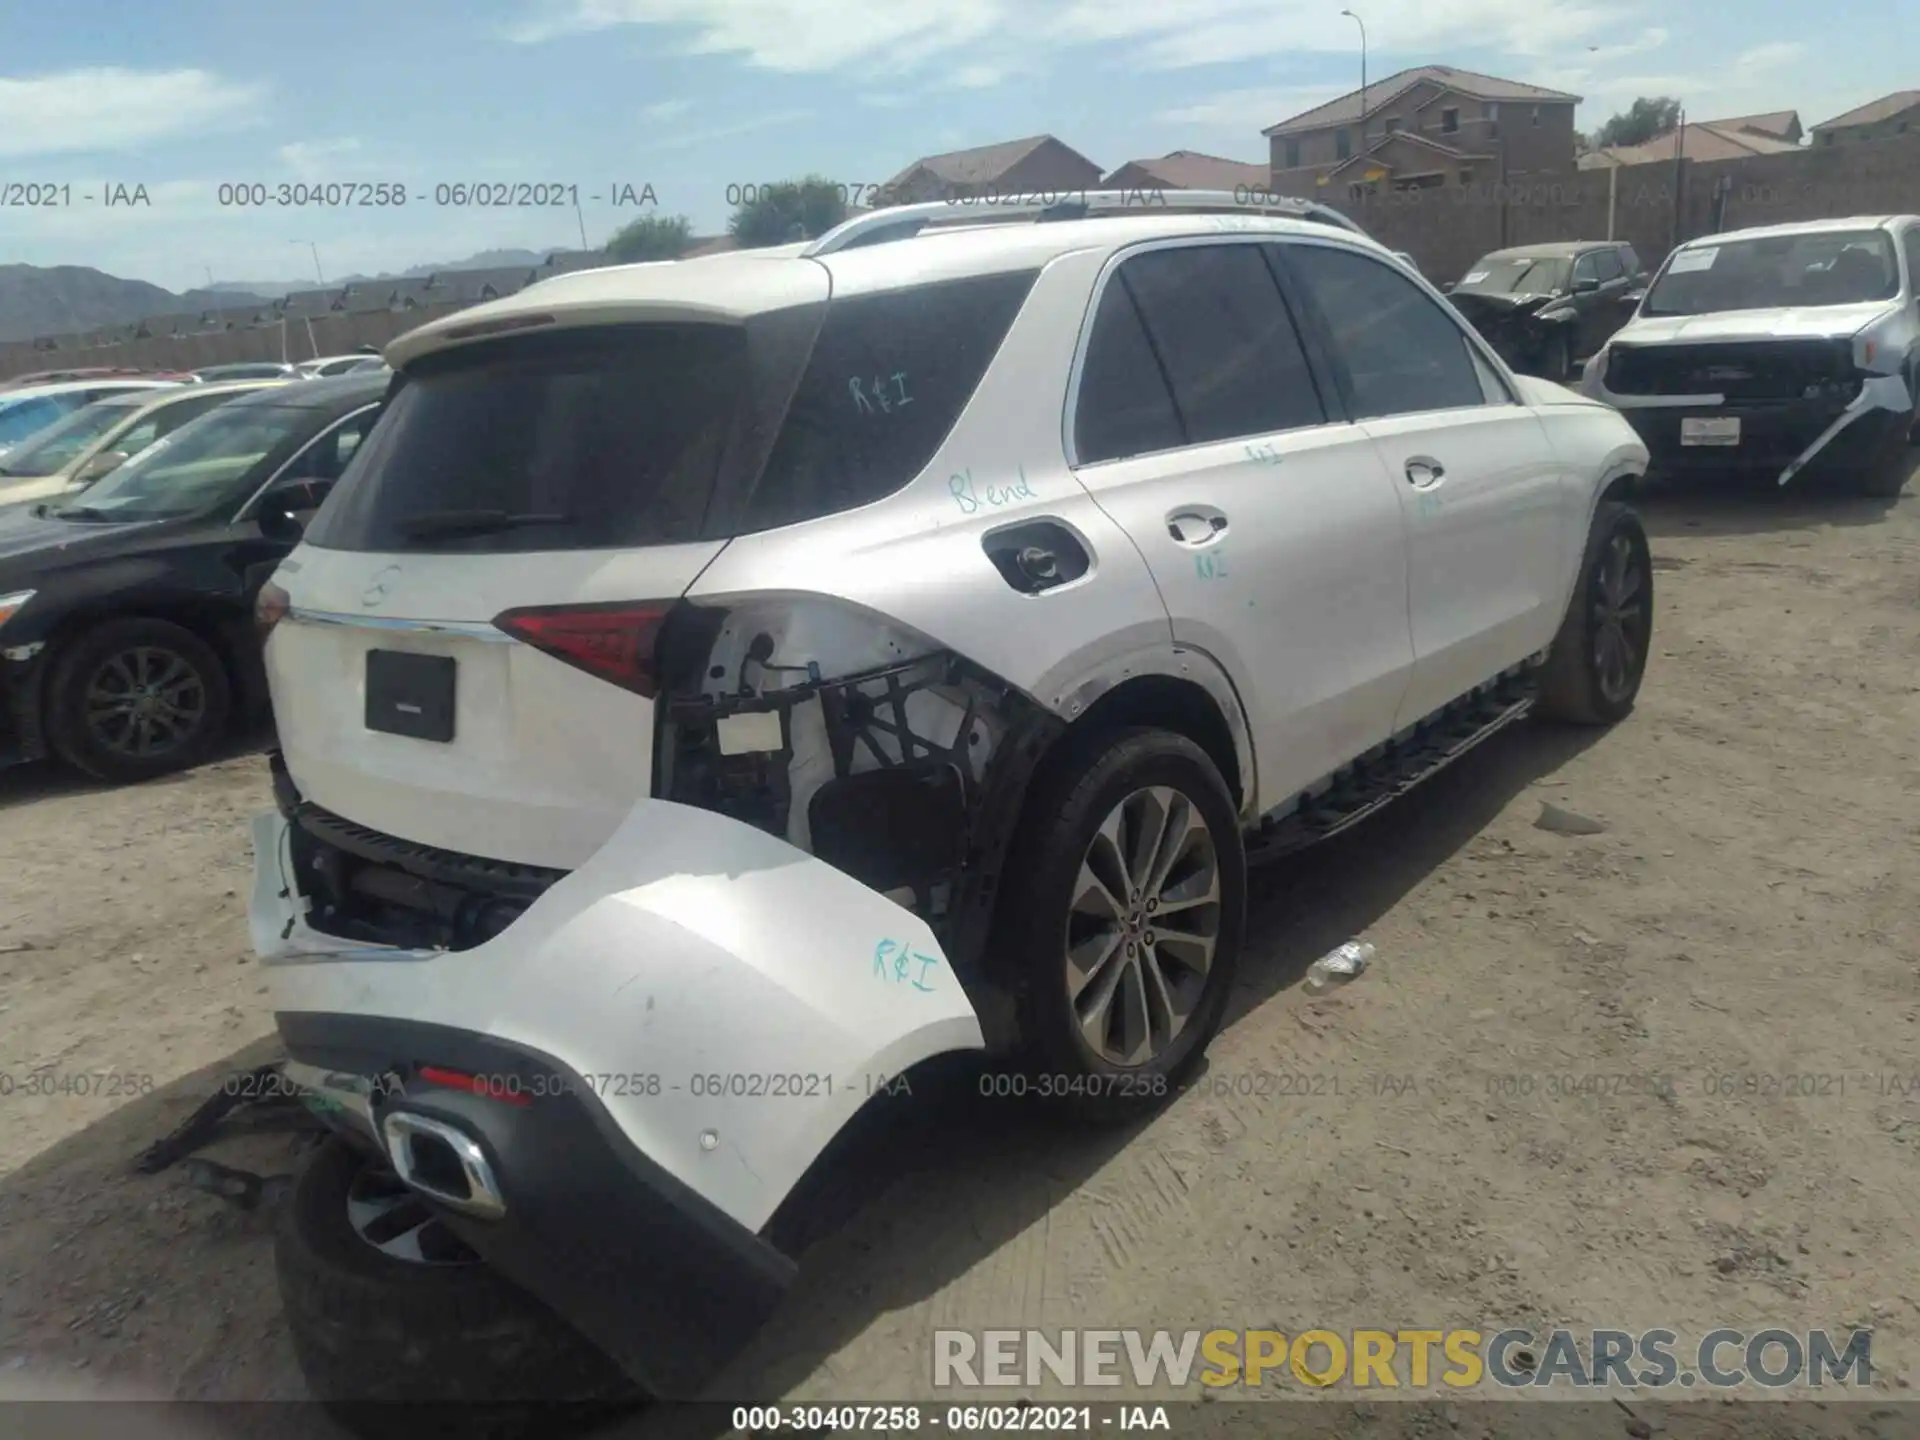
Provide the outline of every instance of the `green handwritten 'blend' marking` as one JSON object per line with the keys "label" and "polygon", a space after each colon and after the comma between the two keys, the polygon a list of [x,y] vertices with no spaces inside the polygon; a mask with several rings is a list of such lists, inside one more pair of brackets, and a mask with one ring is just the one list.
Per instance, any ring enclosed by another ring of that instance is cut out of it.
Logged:
{"label": "green handwritten 'blend' marking", "polygon": [[1015,484],[995,486],[990,484],[976,489],[970,468],[950,477],[948,490],[962,514],[971,515],[983,509],[996,509],[1019,501],[1039,498],[1024,473],[1024,466],[1016,467],[1019,478]]}

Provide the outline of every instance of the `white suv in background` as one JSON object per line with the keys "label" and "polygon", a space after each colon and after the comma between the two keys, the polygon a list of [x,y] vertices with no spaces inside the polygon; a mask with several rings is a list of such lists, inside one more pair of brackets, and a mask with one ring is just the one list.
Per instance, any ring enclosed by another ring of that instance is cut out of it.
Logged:
{"label": "white suv in background", "polygon": [[[351,1193],[383,1159],[437,1225],[556,1310],[649,1389],[681,1394],[753,1329],[792,1272],[778,1245],[782,1202],[868,1097],[929,1056],[969,1048],[1011,1057],[1041,1092],[1107,1113],[1158,1103],[1194,1065],[1223,1016],[1241,946],[1248,861],[1336,832],[1528,710],[1604,725],[1632,708],[1652,633],[1651,562],[1628,496],[1648,454],[1615,410],[1510,371],[1431,287],[1337,216],[1305,203],[1252,214],[1225,196],[1187,195],[1147,213],[1113,196],[1044,211],[910,206],[853,220],[808,247],[574,273],[426,325],[393,342],[389,408],[261,603],[279,735],[278,812],[258,821],[253,924],[294,1075],[359,1143],[310,1170],[283,1234],[282,1282],[303,1364],[320,1393],[383,1394],[395,1340],[337,1322],[316,1276],[350,1252]],[[443,1389],[494,1394],[462,1316],[420,1302],[406,1342]]]}
{"label": "white suv in background", "polygon": [[1883,498],[1897,496],[1920,459],[1920,215],[1837,218],[1704,236],[1673,250],[1633,317],[1585,367],[1584,392],[1622,409],[1650,449],[1655,474],[1747,471],[1788,484],[1798,479]]}

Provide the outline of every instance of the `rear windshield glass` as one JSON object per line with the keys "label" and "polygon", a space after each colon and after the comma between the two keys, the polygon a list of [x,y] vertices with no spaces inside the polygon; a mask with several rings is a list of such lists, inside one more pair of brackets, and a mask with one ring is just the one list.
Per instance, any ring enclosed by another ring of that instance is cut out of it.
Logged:
{"label": "rear windshield glass", "polygon": [[555,333],[431,357],[410,373],[306,537],[327,548],[376,551],[588,549],[696,539],[732,422],[744,391],[747,341],[739,326],[660,324]]}
{"label": "rear windshield glass", "polygon": [[1691,315],[1740,310],[1832,306],[1894,299],[1899,293],[1899,271],[1891,236],[1882,230],[1809,232],[1693,246],[1676,252],[1643,304],[1642,315]]}
{"label": "rear windshield glass", "polygon": [[1571,263],[1568,259],[1547,257],[1484,258],[1474,266],[1455,288],[1460,292],[1505,295],[1553,294],[1565,288],[1569,282]]}

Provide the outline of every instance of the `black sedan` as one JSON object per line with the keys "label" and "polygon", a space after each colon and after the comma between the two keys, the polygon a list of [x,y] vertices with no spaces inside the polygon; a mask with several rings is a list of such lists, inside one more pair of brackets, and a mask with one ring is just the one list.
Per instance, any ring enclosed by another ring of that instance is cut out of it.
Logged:
{"label": "black sedan", "polygon": [[373,375],[320,380],[239,397],[156,442],[93,485],[54,504],[20,505],[0,515],[0,760],[31,760],[54,754],[99,779],[130,782],[190,766],[219,744],[234,715],[265,709],[264,674],[252,628],[253,601],[378,416],[390,379]]}
{"label": "black sedan", "polygon": [[1590,242],[1569,241],[1507,249],[1483,256],[1460,281],[1444,288],[1457,309],[1515,369],[1565,384],[1574,376],[1577,361],[1593,354],[1630,318],[1645,293],[1648,280],[1632,247],[1622,241]]}

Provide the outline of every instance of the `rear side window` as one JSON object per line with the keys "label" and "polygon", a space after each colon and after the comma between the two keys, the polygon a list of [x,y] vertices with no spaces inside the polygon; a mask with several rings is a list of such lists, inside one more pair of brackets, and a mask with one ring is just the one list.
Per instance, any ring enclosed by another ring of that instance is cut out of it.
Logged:
{"label": "rear side window", "polygon": [[661,323],[551,333],[430,356],[410,372],[307,537],[315,544],[337,549],[503,551],[610,548],[697,539],[723,450],[745,389],[746,333],[736,326]]}
{"label": "rear side window", "polygon": [[1226,244],[1156,249],[1125,260],[1108,289],[1122,283],[1131,295],[1173,400],[1185,444],[1195,445],[1321,424],[1326,417],[1298,336],[1274,278],[1256,244]]}
{"label": "rear side window", "polygon": [[1908,289],[1910,295],[1920,295],[1920,227],[1908,230],[1903,243],[1906,257],[1908,274]]}
{"label": "rear side window", "polygon": [[1076,461],[1088,464],[1179,448],[1184,442],[1184,431],[1164,374],[1127,285],[1118,276],[1105,286],[1092,326],[1079,383],[1074,429]]}
{"label": "rear side window", "polygon": [[764,469],[745,510],[745,529],[763,530],[844,511],[878,500],[904,487],[924,469],[951,431],[990,365],[1034,283],[1034,271],[950,281],[832,301]]}
{"label": "rear side window", "polygon": [[1630,277],[1636,277],[1642,273],[1643,268],[1635,250],[1630,246],[1619,246],[1618,255],[1624,273]]}
{"label": "rear side window", "polygon": [[1465,333],[1435,302],[1396,269],[1353,250],[1293,242],[1280,248],[1321,316],[1351,385],[1355,418],[1367,419],[1488,404]]}

